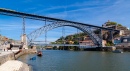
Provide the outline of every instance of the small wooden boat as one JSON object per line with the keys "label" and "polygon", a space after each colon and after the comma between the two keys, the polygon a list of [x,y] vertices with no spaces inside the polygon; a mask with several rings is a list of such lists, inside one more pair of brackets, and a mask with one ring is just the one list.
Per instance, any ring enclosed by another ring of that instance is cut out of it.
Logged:
{"label": "small wooden boat", "polygon": [[42,56],[42,52],[40,51],[38,51],[37,54],[37,56]]}
{"label": "small wooden boat", "polygon": [[114,52],[113,50],[113,53],[123,53],[123,51],[118,49],[117,48]]}
{"label": "small wooden boat", "polygon": [[32,58],[29,59],[31,60],[36,60],[36,57],[32,57]]}

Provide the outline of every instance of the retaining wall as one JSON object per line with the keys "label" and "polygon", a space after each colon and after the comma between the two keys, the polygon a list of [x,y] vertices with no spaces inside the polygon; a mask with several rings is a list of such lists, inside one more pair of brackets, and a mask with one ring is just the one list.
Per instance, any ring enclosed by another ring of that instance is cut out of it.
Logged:
{"label": "retaining wall", "polygon": [[30,71],[29,66],[27,64],[20,61],[14,60],[10,60],[6,62],[0,66],[0,71]]}
{"label": "retaining wall", "polygon": [[15,53],[15,59],[16,59],[22,55],[30,53],[36,53],[37,52],[36,49],[23,49],[25,50],[21,50],[20,52]]}
{"label": "retaining wall", "polygon": [[14,60],[15,59],[14,54],[15,53],[11,53],[6,55],[0,56],[0,65],[4,63],[9,60]]}
{"label": "retaining wall", "polygon": [[[36,53],[36,49],[24,49],[17,52],[16,52],[15,53],[13,52],[13,53],[6,54],[6,55],[0,56],[0,65],[1,65],[0,68],[3,64],[5,64],[5,63],[8,64],[8,63],[5,62],[8,62],[9,60],[14,60],[17,61],[17,60],[14,59],[16,59],[21,56],[21,55],[28,54],[28,53]],[[28,69],[29,68],[29,66],[28,67],[26,63],[22,63],[23,65],[19,68],[19,70],[16,71],[26,71],[26,69]],[[12,63],[12,66],[14,63]],[[8,66],[8,65],[5,65],[5,66]],[[1,69],[2,69],[2,68]],[[25,68],[25,69],[24,68]],[[14,70],[13,71],[14,71]],[[28,70],[27,71],[28,71]],[[30,70],[29,71],[30,71]]]}

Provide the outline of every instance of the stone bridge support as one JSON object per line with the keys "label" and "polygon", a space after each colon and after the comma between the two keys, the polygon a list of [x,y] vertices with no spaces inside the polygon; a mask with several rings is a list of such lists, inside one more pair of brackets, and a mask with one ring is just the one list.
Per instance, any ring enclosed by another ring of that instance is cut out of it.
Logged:
{"label": "stone bridge support", "polygon": [[21,42],[25,43],[23,44],[23,48],[28,49],[27,44],[28,46],[27,42],[27,38],[26,34],[23,34],[21,37]]}

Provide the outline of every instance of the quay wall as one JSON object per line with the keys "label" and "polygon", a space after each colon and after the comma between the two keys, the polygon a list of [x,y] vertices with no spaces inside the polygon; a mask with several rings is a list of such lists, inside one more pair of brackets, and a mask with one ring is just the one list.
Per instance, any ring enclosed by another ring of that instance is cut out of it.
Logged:
{"label": "quay wall", "polygon": [[17,60],[10,60],[6,62],[0,66],[0,71],[30,71],[30,69],[28,65],[27,64]]}
{"label": "quay wall", "polygon": [[[4,65],[6,66],[6,68],[9,68],[10,66],[8,66],[9,65],[9,63],[11,63],[12,65],[15,64],[13,62],[20,63],[20,62],[17,62],[18,60],[16,60],[19,57],[25,54],[28,54],[28,53],[36,53],[37,51],[36,49],[23,49],[17,52],[10,53],[2,56],[0,56],[0,68],[2,69],[0,71],[5,68],[3,65]],[[22,65],[18,67],[20,67],[19,70],[16,71],[24,71],[25,70],[25,71],[31,71],[30,67],[25,63],[22,62]],[[24,70],[29,68],[29,70],[25,70]],[[10,61],[10,60],[14,60],[14,61]],[[15,67],[15,66],[17,67],[16,65],[14,66]],[[9,60],[10,62],[8,62]],[[14,71],[13,69],[12,71]],[[7,62],[8,62],[8,63]],[[12,63],[11,62],[12,62]]]}
{"label": "quay wall", "polygon": [[36,53],[38,51],[35,49],[25,49],[20,52],[18,53],[15,53],[15,59],[16,59],[22,55],[32,53]]}
{"label": "quay wall", "polygon": [[81,50],[86,51],[103,51],[110,52],[115,50],[116,49],[120,49],[124,52],[130,52],[130,47],[123,48],[119,47],[114,47],[110,46],[112,47],[102,47],[90,48],[85,48]]}
{"label": "quay wall", "polygon": [[103,51],[110,52],[115,50],[117,48],[113,47],[98,47],[94,48],[86,48],[81,50],[88,51]]}
{"label": "quay wall", "polygon": [[14,60],[15,58],[15,57],[14,53],[9,53],[9,54],[1,56],[0,57],[0,65],[4,63],[9,60]]}
{"label": "quay wall", "polygon": [[36,49],[24,49],[20,52],[17,52],[13,53],[15,52],[7,54],[2,56],[0,56],[0,65],[4,63],[9,60],[15,60],[22,55],[30,53],[36,53]]}

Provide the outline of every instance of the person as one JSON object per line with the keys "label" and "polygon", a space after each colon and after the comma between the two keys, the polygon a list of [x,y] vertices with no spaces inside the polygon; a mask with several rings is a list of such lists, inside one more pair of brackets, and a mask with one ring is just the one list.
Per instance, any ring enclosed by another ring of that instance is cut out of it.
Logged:
{"label": "person", "polygon": [[33,46],[31,46],[31,49],[33,49]]}
{"label": "person", "polygon": [[11,50],[12,50],[13,45],[14,44],[10,43],[10,47],[6,49],[8,50],[6,51]]}
{"label": "person", "polygon": [[8,44],[6,40],[3,44],[4,50],[4,52],[7,47],[7,43]]}
{"label": "person", "polygon": [[12,49],[13,45],[14,44],[10,43],[10,49]]}
{"label": "person", "polygon": [[22,41],[21,44],[19,47],[19,49],[22,49],[24,44]]}

